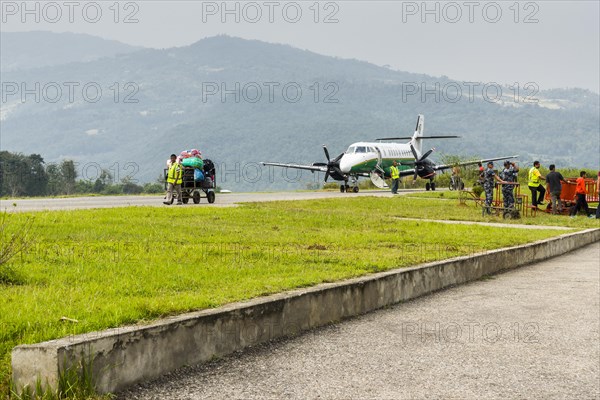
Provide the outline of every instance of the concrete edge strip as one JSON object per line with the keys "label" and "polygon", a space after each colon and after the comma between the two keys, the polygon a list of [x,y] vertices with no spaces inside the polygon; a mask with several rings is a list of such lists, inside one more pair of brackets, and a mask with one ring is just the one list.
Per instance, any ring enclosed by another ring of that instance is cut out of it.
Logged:
{"label": "concrete edge strip", "polygon": [[12,377],[16,389],[35,388],[38,381],[45,387],[57,387],[61,373],[70,369],[81,373],[82,361],[89,370],[96,389],[99,393],[117,392],[139,382],[156,378],[183,366],[197,364],[232,353],[241,349],[280,337],[292,335],[424,295],[442,289],[475,280],[482,277],[560,255],[600,240],[600,229],[589,229],[580,232],[570,233],[532,243],[434,262],[408,268],[397,269],[334,283],[328,283],[223,306],[218,308],[189,313],[160,320],[145,326],[130,326],[68,337],[37,344],[16,346],[12,352]]}
{"label": "concrete edge strip", "polygon": [[547,230],[554,230],[575,231],[579,228],[571,227],[544,225],[533,225],[513,224],[501,223],[478,221],[445,220],[426,219],[402,217],[396,217],[397,219],[405,221],[426,222],[431,222],[452,225],[473,225],[495,227],[501,228],[524,229]]}

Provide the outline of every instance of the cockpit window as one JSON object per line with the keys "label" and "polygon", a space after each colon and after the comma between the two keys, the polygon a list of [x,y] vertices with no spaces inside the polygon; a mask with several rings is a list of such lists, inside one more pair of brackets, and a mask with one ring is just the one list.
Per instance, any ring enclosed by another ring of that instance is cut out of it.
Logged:
{"label": "cockpit window", "polygon": [[367,152],[367,148],[363,146],[360,146],[356,148],[356,153],[365,153]]}
{"label": "cockpit window", "polygon": [[351,146],[351,148],[350,146],[346,152],[346,154],[353,154],[355,152],[356,148],[357,147]]}

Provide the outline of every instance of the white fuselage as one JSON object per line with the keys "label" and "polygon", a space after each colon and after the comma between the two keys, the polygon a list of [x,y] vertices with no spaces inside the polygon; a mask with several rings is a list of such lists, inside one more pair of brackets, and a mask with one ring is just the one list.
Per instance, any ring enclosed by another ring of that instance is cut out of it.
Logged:
{"label": "white fuselage", "polygon": [[358,142],[350,145],[348,149],[339,161],[340,169],[343,173],[355,173],[359,172],[368,173],[372,171],[374,166],[378,164],[383,168],[389,167],[394,159],[398,161],[405,160],[415,160],[410,148],[410,143],[393,143],[371,142]]}

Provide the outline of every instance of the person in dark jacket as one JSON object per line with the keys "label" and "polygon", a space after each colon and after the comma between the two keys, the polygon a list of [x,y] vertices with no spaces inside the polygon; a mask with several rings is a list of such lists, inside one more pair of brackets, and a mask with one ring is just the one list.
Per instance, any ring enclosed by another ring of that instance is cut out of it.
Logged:
{"label": "person in dark jacket", "polygon": [[564,178],[561,173],[555,170],[555,166],[556,165],[552,164],[548,167],[550,171],[546,177],[546,179],[551,197],[551,204],[552,214],[561,214],[563,209],[562,206],[561,196],[562,188],[562,184],[569,184]]}

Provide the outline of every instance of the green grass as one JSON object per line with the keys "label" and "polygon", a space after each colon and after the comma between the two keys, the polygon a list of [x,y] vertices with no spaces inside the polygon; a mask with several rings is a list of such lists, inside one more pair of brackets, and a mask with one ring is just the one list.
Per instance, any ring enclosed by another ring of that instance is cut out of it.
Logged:
{"label": "green grass", "polygon": [[446,190],[442,191],[437,190],[435,191],[424,191],[408,194],[403,196],[415,198],[438,199],[450,199],[459,200],[459,191],[450,191]]}
{"label": "green grass", "polygon": [[[575,220],[563,215],[554,215],[542,211],[537,213],[535,217],[530,216],[515,220],[505,220],[500,216],[482,216],[482,210],[480,206],[476,206],[474,201],[468,200],[465,205],[459,205],[457,192],[439,192],[423,192],[395,197],[396,202],[401,206],[398,210],[398,216],[413,218],[458,220],[488,222],[499,222],[509,224],[518,224],[568,227],[573,228],[600,228],[600,221],[596,219],[588,219],[581,213]],[[590,203],[590,208],[595,208],[598,203]]]}
{"label": "green grass", "polygon": [[[484,226],[447,225],[418,221],[402,221],[397,217],[443,218],[480,220],[482,214],[473,207],[458,207],[457,202],[406,198],[400,196],[393,198],[355,198],[249,204],[233,208],[215,208],[192,206],[163,208],[145,207],[11,214],[8,219],[12,227],[18,227],[26,218],[34,216],[35,243],[28,250],[0,269],[0,393],[7,393],[10,369],[10,351],[14,346],[150,320],[172,314],[218,306],[231,302],[419,263],[529,242],[565,233],[555,230],[500,229]],[[563,222],[580,228],[599,225],[583,219],[576,220],[554,217],[551,226]],[[62,316],[79,322],[61,321]],[[534,222],[549,222],[539,217]],[[11,278],[3,281],[3,274]]]}

